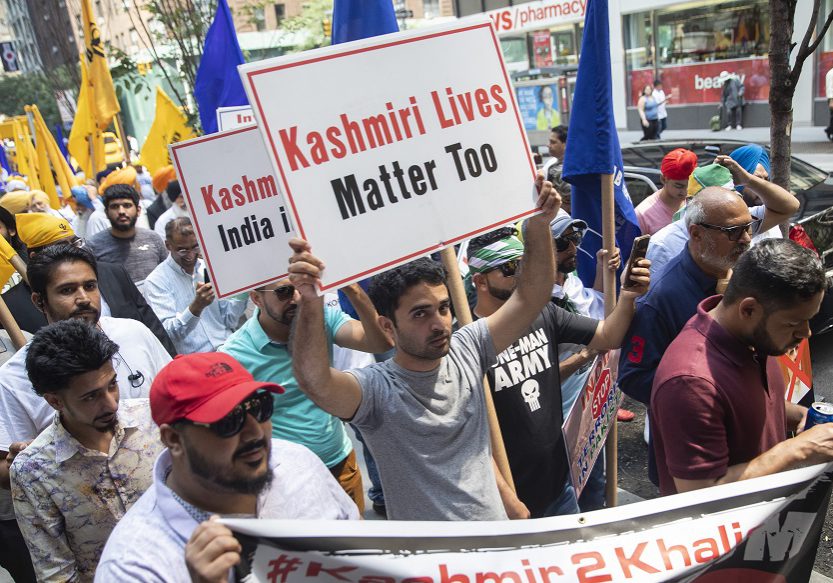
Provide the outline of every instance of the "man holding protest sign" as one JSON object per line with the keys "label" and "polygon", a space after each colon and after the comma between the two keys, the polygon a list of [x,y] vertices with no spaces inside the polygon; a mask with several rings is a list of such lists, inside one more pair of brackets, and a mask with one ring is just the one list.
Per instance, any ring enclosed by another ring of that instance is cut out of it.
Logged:
{"label": "man holding protest sign", "polygon": [[[623,287],[620,301],[607,319],[601,321],[574,313],[548,302],[533,323],[499,355],[487,374],[519,498],[529,508],[532,518],[580,512],[575,490],[568,480],[568,463],[561,427],[563,423],[558,346],[562,342],[585,345],[594,350],[616,349],[620,346],[633,316],[635,299],[647,291],[650,280],[647,260],[642,260],[632,269],[632,276],[639,285]],[[523,246],[516,236],[499,231],[472,239],[468,249],[468,263],[477,297],[474,313],[481,318],[489,318],[500,310],[516,294],[516,285],[529,265],[520,266]],[[566,216],[566,225],[573,220]]]}
{"label": "man holding protest sign", "polygon": [[325,264],[313,255],[307,242],[296,238],[290,243],[294,251],[289,265],[290,279],[301,294],[293,341],[295,375],[302,390],[323,409],[358,426],[378,462],[389,518],[409,520],[498,520],[529,517],[529,513],[496,471],[491,455],[482,378],[499,353],[520,337],[548,302],[554,279],[554,261],[549,224],[560,208],[560,197],[549,182],[538,176],[538,205],[542,212],[529,220],[526,235],[525,264],[514,295],[495,313],[451,334],[451,305],[443,267],[423,258],[379,275],[370,290],[383,329],[393,336],[397,352],[391,360],[345,374],[328,366],[326,338],[323,325],[323,303],[316,290]]}
{"label": "man holding protest sign", "polygon": [[[361,472],[357,464],[355,451],[342,421],[319,408],[298,388],[298,383],[292,373],[292,356],[289,345],[290,329],[297,314],[298,293],[287,278],[249,292],[249,297],[257,307],[253,316],[227,340],[220,350],[236,358],[257,380],[277,383],[285,388],[286,393],[275,406],[272,436],[304,445],[317,454],[362,512],[365,506]],[[333,345],[373,353],[381,353],[390,349],[391,343],[378,325],[378,316],[368,297],[357,283],[344,289],[362,320],[353,320],[339,309],[324,307],[324,321],[327,336],[329,362],[332,367]]]}
{"label": "man holding protest sign", "polygon": [[[818,312],[827,286],[824,269],[816,253],[788,240],[768,239],[751,248],[738,259],[724,295],[703,299],[696,313],[666,351],[656,373],[651,400],[651,420],[661,493],[666,495],[748,479],[833,459],[833,423],[820,424],[802,433],[807,409],[785,401],[784,378],[776,359],[810,336],[809,320]],[[796,438],[784,440],[787,430],[800,432]]]}

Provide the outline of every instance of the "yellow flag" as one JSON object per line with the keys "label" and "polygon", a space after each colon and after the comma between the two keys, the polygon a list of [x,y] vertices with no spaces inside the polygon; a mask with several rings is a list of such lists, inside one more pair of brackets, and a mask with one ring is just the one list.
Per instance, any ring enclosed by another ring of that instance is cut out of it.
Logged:
{"label": "yellow flag", "polygon": [[69,200],[71,187],[76,185],[76,180],[66,160],[60,151],[54,138],[42,117],[37,106],[26,106],[26,110],[32,114],[35,128],[39,163],[41,159],[41,149],[45,150],[47,162],[46,166],[40,166],[40,179],[43,190],[50,196],[50,206],[55,209],[61,208],[61,203],[55,185],[55,178],[60,187],[65,200]]}
{"label": "yellow flag", "polygon": [[[82,79],[77,102],[75,116],[68,142],[68,150],[88,178],[95,178],[96,174],[106,168],[105,159],[103,135],[96,125],[94,116],[91,107],[91,101],[90,96],[92,91],[89,85],[85,55],[81,54],[81,75]],[[92,152],[96,167],[92,167],[91,158],[91,141],[92,143]]]}
{"label": "yellow flag", "polygon": [[140,156],[143,165],[153,174],[156,170],[171,164],[168,147],[171,144],[195,137],[194,130],[187,125],[187,118],[161,88],[157,86],[157,95],[155,117],[147,137],[143,145]]}
{"label": "yellow flag", "polygon": [[15,142],[17,163],[19,172],[28,177],[28,186],[32,189],[42,190],[40,183],[38,173],[38,162],[36,152],[29,131],[28,123],[23,121],[16,123],[16,137]]}
{"label": "yellow flag", "polygon": [[103,131],[107,129],[115,115],[121,111],[115,92],[101,37],[92,8],[90,0],[81,0],[82,16],[84,27],[85,55],[91,92],[90,99],[92,112],[98,128]]}
{"label": "yellow flag", "polygon": [[4,237],[0,236],[0,287],[2,287],[9,279],[16,270],[10,263],[11,260],[17,253],[6,240]]}

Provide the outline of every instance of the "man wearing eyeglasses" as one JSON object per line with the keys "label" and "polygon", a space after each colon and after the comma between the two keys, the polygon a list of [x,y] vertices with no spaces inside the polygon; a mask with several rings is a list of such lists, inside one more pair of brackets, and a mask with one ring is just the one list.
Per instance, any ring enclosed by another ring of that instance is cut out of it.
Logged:
{"label": "man wearing eyeglasses", "polygon": [[174,218],[165,225],[166,245],[170,253],[168,258],[160,264],[147,276],[142,292],[164,327],[180,354],[214,351],[236,330],[246,307],[246,301],[234,298],[226,300],[217,300],[212,284],[207,280],[205,267],[190,218]]}
{"label": "man wearing eyeglasses", "polygon": [[92,581],[98,561],[109,534],[126,512],[151,485],[153,463],[163,448],[146,399],[120,399],[118,376],[112,363],[121,349],[100,330],[81,320],[73,319],[55,323],[39,330],[29,345],[25,360],[31,388],[57,412],[50,424],[11,463],[11,487],[16,515],[31,555],[38,582]]}
{"label": "man wearing eyeglasses", "polygon": [[[289,280],[285,279],[248,293],[250,298],[257,308],[253,316],[227,340],[220,350],[233,356],[258,380],[278,383],[287,390],[276,407],[272,436],[304,445],[318,455],[363,513],[364,497],[361,474],[353,447],[343,422],[315,405],[300,389],[292,371],[292,356],[289,343],[291,327],[297,313],[299,295]],[[393,345],[378,325],[378,314],[366,294],[357,283],[343,289],[360,316],[360,321],[354,320],[338,309],[324,306],[324,325],[326,329],[329,362],[332,367],[333,345],[371,353],[383,353]]]}
{"label": "man wearing eyeglasses", "polygon": [[241,547],[228,529],[210,519],[214,515],[268,519],[358,519],[358,510],[314,453],[299,444],[272,438],[271,423],[274,400],[284,398],[282,386],[258,381],[235,360],[224,353],[203,353],[179,356],[159,374],[151,389],[150,404],[153,418],[159,427],[162,442],[167,448],[155,462],[152,486],[126,514],[107,541],[96,575],[96,582],[131,581],[177,583],[228,580],[229,569],[240,561]]}
{"label": "man wearing eyeglasses", "polygon": [[[636,298],[647,291],[649,283],[648,260],[642,260],[631,272],[640,285],[623,289],[617,306],[607,319],[600,321],[561,307],[549,301],[533,323],[499,355],[487,373],[518,497],[525,504],[533,518],[580,512],[574,488],[569,483],[569,466],[561,428],[563,421],[559,350],[563,343],[585,345],[592,350],[614,349],[620,346],[632,318]],[[474,313],[478,318],[488,318],[500,310],[515,293],[519,275],[526,266],[520,264],[524,245],[513,235],[502,230],[473,239],[468,245],[468,262],[477,297]],[[565,224],[573,229],[582,223],[564,215],[551,221],[560,228]],[[573,238],[566,241],[568,247],[574,245]]]}

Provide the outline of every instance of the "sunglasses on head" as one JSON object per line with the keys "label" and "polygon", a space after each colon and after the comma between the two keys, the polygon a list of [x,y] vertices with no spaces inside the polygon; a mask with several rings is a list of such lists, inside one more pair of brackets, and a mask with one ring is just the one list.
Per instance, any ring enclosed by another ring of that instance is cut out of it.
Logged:
{"label": "sunglasses on head", "polygon": [[286,301],[290,299],[294,296],[295,290],[294,285],[290,284],[286,284],[278,287],[273,290],[264,289],[256,290],[264,293],[273,292],[279,301]]}
{"label": "sunglasses on head", "polygon": [[511,277],[515,276],[520,267],[520,260],[517,259],[508,261],[496,267],[492,271],[497,270],[501,272],[503,276],[507,277]]}
{"label": "sunglasses on head", "polygon": [[189,424],[208,428],[221,438],[230,438],[241,432],[245,424],[247,415],[252,414],[258,423],[263,423],[272,417],[274,402],[272,392],[262,392],[254,395],[243,401],[224,417],[214,423],[202,423],[185,419],[181,421]]}
{"label": "sunglasses on head", "polygon": [[730,241],[734,242],[738,241],[744,232],[750,235],[757,231],[762,219],[755,219],[750,222],[742,225],[731,226],[729,227],[725,226],[713,225],[705,223],[699,223],[702,227],[723,232]]}
{"label": "sunglasses on head", "polygon": [[566,251],[571,243],[577,247],[581,244],[583,237],[582,233],[578,232],[574,232],[569,234],[563,235],[555,239],[556,249],[558,252],[562,252]]}

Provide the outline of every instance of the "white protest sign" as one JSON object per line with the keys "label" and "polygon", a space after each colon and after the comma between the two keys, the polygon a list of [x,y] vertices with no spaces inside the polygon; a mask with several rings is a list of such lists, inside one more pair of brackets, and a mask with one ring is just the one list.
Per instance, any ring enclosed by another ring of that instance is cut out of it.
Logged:
{"label": "white protest sign", "polygon": [[247,106],[234,106],[217,108],[216,112],[218,129],[220,131],[224,131],[252,125],[256,122],[251,107]]}
{"label": "white protest sign", "polygon": [[174,144],[170,147],[172,157],[203,254],[218,296],[225,297],[264,285],[286,277],[290,249],[287,243],[292,235],[291,222],[260,134],[254,126],[217,133]]}
{"label": "white protest sign", "polygon": [[493,228],[534,214],[534,164],[496,36],[487,18],[474,23],[458,24],[373,38],[239,66],[242,80],[300,235],[309,241],[315,254],[326,263],[322,291],[340,287]]}
{"label": "white protest sign", "polygon": [[564,438],[567,445],[567,457],[570,464],[570,473],[573,485],[580,496],[598,457],[602,454],[608,433],[616,416],[621,398],[621,392],[615,382],[618,370],[619,350],[605,353],[596,358],[583,387],[565,420],[563,427]]}

